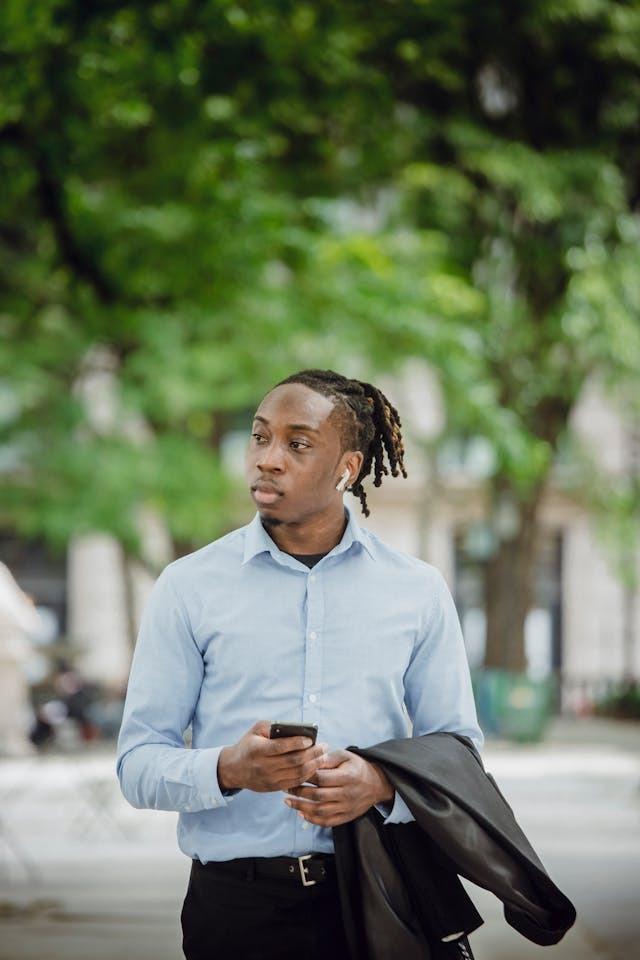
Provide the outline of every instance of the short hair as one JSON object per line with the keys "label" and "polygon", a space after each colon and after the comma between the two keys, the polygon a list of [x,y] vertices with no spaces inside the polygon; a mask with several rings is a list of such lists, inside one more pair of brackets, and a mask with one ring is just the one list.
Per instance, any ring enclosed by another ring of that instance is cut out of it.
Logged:
{"label": "short hair", "polygon": [[331,370],[306,369],[291,375],[280,381],[275,386],[291,383],[300,383],[334,401],[334,409],[331,416],[337,419],[341,437],[342,451],[350,449],[362,451],[364,459],[359,474],[350,488],[352,493],[360,499],[362,511],[366,517],[370,515],[362,480],[370,474],[372,465],[374,469],[374,486],[379,487],[382,482],[382,476],[390,473],[384,463],[384,451],[386,450],[391,475],[407,477],[404,461],[404,449],[401,429],[401,421],[397,410],[380,389],[368,382],[348,378]]}

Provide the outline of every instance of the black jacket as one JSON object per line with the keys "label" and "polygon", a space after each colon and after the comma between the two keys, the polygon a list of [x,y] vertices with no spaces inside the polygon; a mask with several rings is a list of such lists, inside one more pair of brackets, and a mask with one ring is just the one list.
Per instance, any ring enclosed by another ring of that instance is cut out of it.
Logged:
{"label": "black jacket", "polygon": [[363,749],[350,745],[349,750],[380,765],[415,817],[415,822],[385,825],[378,810],[372,807],[358,819],[332,829],[343,918],[353,960],[439,960],[472,957],[467,935],[484,923],[459,879],[459,875],[494,893],[503,903],[505,920],[524,937],[540,945],[556,944],[575,921],[575,907],[555,885],[515,819],[511,809],[469,738],[454,733],[440,732],[414,737],[388,740]]}

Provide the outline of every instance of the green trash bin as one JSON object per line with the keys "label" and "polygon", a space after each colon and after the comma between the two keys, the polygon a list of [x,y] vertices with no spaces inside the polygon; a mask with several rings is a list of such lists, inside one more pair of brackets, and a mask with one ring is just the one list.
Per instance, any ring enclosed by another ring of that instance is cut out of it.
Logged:
{"label": "green trash bin", "polygon": [[493,668],[479,671],[473,680],[480,725],[485,733],[520,742],[535,742],[542,739],[553,710],[556,680],[554,676],[534,679],[522,673]]}
{"label": "green trash bin", "polygon": [[513,674],[509,679],[499,725],[501,735],[508,739],[523,742],[535,742],[542,739],[551,716],[554,686],[554,677],[533,679],[521,674]]}

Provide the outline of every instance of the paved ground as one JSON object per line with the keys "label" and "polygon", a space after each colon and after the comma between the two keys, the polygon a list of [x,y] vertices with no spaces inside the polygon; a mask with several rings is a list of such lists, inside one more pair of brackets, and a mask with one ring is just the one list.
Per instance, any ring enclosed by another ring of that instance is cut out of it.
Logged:
{"label": "paved ground", "polygon": [[[130,960],[177,960],[181,959],[179,913],[187,882],[189,863],[178,849],[175,837],[176,814],[133,810],[123,800],[114,781],[113,752],[104,748],[84,757],[53,757],[0,761],[0,960],[112,960],[120,955]],[[555,881],[577,905],[578,923],[557,947],[539,948],[519,936],[503,921],[501,904],[491,895],[467,885],[486,923],[470,938],[477,960],[524,960],[551,956],[560,960],[621,960],[636,956],[640,930],[640,727],[610,721],[557,721],[545,744],[517,747],[497,741],[487,743],[484,752],[485,766],[495,775],[523,827]]]}

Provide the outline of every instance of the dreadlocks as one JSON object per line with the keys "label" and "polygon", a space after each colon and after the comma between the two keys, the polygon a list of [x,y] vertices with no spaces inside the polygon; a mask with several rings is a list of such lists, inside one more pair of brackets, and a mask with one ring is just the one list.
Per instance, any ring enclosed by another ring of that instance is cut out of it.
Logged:
{"label": "dreadlocks", "polygon": [[403,463],[404,449],[400,427],[401,423],[397,410],[377,387],[367,382],[347,378],[331,370],[307,369],[293,374],[276,384],[300,383],[336,402],[335,413],[341,435],[342,450],[360,450],[364,457],[361,469],[350,489],[359,499],[364,516],[370,516],[366,494],[361,481],[368,476],[374,464],[374,486],[379,487],[382,482],[382,476],[390,474],[383,461],[385,448],[392,476],[398,476],[398,466],[403,477],[408,477]]}

